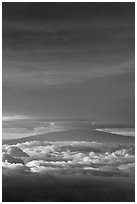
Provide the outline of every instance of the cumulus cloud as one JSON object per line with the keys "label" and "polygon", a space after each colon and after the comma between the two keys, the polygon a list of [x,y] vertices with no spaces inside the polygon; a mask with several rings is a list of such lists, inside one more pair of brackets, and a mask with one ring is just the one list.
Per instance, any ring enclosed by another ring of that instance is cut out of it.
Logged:
{"label": "cumulus cloud", "polygon": [[[57,142],[35,141],[31,141],[33,142],[18,143],[15,145],[3,145],[4,152],[3,156],[5,162],[6,160],[11,163],[23,163],[30,168],[31,172],[37,172],[46,171],[50,168],[57,169],[57,168],[62,169],[72,169],[77,168],[88,169],[92,170],[97,168],[104,173],[104,169],[109,172],[115,169],[116,173],[120,171],[124,173],[123,168],[117,168],[121,165],[133,163],[135,158],[134,153],[134,145],[105,144],[101,143],[93,142],[83,142],[85,141],[77,142]],[[18,160],[17,158],[21,158],[23,160]],[[129,173],[130,176],[130,170]]]}
{"label": "cumulus cloud", "polygon": [[29,167],[27,167],[24,165],[20,163],[9,163],[8,161],[4,161],[6,162],[3,162],[3,174],[5,175],[10,174],[23,173],[27,174],[25,173],[29,173]]}
{"label": "cumulus cloud", "polygon": [[135,175],[135,163],[129,163],[127,164],[123,164],[119,166],[118,165],[118,169],[123,170],[121,171],[126,171],[124,172],[129,174],[130,171],[130,175]]}
{"label": "cumulus cloud", "polygon": [[[91,142],[86,142],[82,141],[76,142],[57,142],[35,141],[29,141],[31,142],[19,143],[15,145],[3,145],[3,201],[26,201],[100,201],[134,201],[134,164],[135,160],[134,149],[134,145],[130,144],[131,145],[125,144],[124,145],[118,144],[110,144]],[[10,192],[11,186],[15,192],[20,186],[19,197],[16,197],[14,192]],[[59,185],[62,190],[57,190]],[[16,182],[13,181],[16,174]],[[9,195],[8,199],[6,196],[7,192]],[[131,189],[128,188],[130,182]],[[45,194],[43,191],[45,188]],[[120,190],[122,194],[119,193]],[[100,198],[98,195],[99,192]]]}

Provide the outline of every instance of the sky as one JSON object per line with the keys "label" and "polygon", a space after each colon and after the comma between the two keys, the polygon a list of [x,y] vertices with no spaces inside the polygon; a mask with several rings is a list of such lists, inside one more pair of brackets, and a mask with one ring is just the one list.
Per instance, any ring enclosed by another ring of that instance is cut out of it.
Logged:
{"label": "sky", "polygon": [[5,2],[1,4],[3,8],[2,12],[3,40],[2,39],[3,53],[2,59],[3,61],[3,98],[3,115],[5,119],[10,118],[34,118],[57,119],[87,119],[105,121],[115,121],[129,123],[134,123],[134,114],[135,110],[134,103],[134,90],[135,60],[134,56],[135,52],[134,46],[135,42],[135,22],[134,3],[77,3],[22,3]]}

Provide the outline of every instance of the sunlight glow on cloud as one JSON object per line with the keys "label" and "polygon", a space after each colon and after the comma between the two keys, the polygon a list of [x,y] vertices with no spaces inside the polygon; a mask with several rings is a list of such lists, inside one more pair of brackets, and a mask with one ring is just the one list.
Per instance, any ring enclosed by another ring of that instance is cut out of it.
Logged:
{"label": "sunlight glow on cloud", "polygon": [[24,120],[33,119],[31,117],[22,115],[4,115],[6,116],[2,116],[2,121],[9,121],[20,120]]}
{"label": "sunlight glow on cloud", "polygon": [[[26,137],[31,136],[42,134],[50,132],[54,132],[63,131],[67,128],[63,127],[62,127],[58,125],[54,125],[53,123],[47,126],[48,125],[41,124],[41,126],[36,127],[32,127],[32,126],[28,128],[23,126],[24,127],[21,127],[18,125],[13,124],[13,127],[11,121],[8,120],[5,120],[4,119],[3,124],[2,133],[3,139],[14,139]],[[9,125],[8,121],[11,123]],[[28,119],[24,119],[22,120],[26,120]],[[8,124],[5,124],[6,123]]]}

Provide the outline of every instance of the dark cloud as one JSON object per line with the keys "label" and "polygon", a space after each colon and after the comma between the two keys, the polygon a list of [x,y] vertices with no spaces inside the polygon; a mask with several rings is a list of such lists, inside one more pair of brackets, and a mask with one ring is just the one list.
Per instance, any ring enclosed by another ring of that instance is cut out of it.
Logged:
{"label": "dark cloud", "polygon": [[7,153],[11,155],[11,156],[18,157],[29,157],[24,151],[19,148],[15,146],[12,146],[8,148]]}
{"label": "dark cloud", "polygon": [[[13,20],[12,18],[5,21],[8,15],[3,17],[3,59],[9,59],[3,61],[4,71],[3,77],[4,81],[9,80],[5,83],[17,83],[23,78],[32,83],[31,78],[36,78],[39,83],[52,85],[60,83],[63,83],[81,82],[87,78],[92,78],[93,77],[111,75],[123,72],[126,63],[129,70],[130,66],[128,64],[130,60],[133,62],[134,54],[133,50],[134,48],[134,21],[130,9],[132,10],[134,6],[129,4],[123,4],[123,8],[127,9],[126,18],[118,18],[118,9],[122,6],[122,4],[114,4],[114,7],[110,4],[100,4],[99,8],[95,3],[95,9],[105,14],[102,18],[93,12],[94,10],[94,4],[67,4],[71,6],[67,10],[77,16],[77,11],[75,7],[83,11],[80,15],[87,14],[86,9],[90,15],[87,20],[79,18],[74,21],[66,18],[57,22],[54,17],[54,12],[52,14],[54,20],[52,22],[44,20],[39,23],[32,18],[30,22],[26,16],[26,12],[30,15],[36,15],[35,8],[41,16],[42,14],[39,9],[43,9],[42,4],[38,4],[38,8],[35,4],[24,4],[23,9],[20,4],[21,11],[20,16],[22,16],[20,20]],[[64,11],[66,7],[66,3],[61,6],[57,6],[55,13],[59,13],[64,15]],[[45,14],[47,9],[50,13],[50,8],[54,8],[54,4],[44,4]],[[109,15],[112,8],[117,14],[114,18],[108,17],[107,11],[109,11]],[[19,9],[19,4],[13,4],[13,9],[15,6],[15,11]],[[24,8],[27,8],[24,17],[21,13],[25,12]],[[11,11],[12,11],[12,4],[8,4]],[[81,67],[81,62],[85,63],[84,70],[83,69],[83,63]],[[9,78],[7,72],[5,72],[7,68],[9,73]],[[13,15],[19,15],[18,13],[14,12]],[[57,62],[51,64],[54,59]],[[11,73],[8,69],[9,66],[12,71]],[[132,21],[128,16],[132,17]],[[13,75],[15,77],[12,82]],[[23,80],[22,85],[25,84]],[[123,11],[122,15],[125,16]],[[10,13],[9,9],[7,12]],[[67,71],[69,68],[70,72]]]}
{"label": "dark cloud", "polygon": [[87,176],[87,177],[80,175],[62,175],[52,176],[44,174],[42,175],[35,174],[27,175],[23,175],[21,176],[17,174],[15,175],[3,175],[3,201],[18,202],[28,201],[33,202],[38,201],[67,202],[71,202],[75,201],[80,202],[92,201],[97,202],[134,202],[134,183],[131,179],[121,178],[110,178]]}
{"label": "dark cloud", "polygon": [[41,19],[48,20],[61,20],[63,16],[65,18],[63,19],[88,18],[92,18],[98,16],[116,16],[125,17],[133,15],[134,17],[134,2],[120,3],[78,3],[78,4],[74,2],[74,3],[69,2],[65,3],[54,3],[24,3],[17,3],[11,2],[13,3],[5,3],[7,2],[3,3],[3,8],[5,12],[3,13],[3,17],[16,19],[17,14],[19,16],[19,20],[22,19],[31,19],[43,20]]}
{"label": "dark cloud", "polygon": [[19,158],[15,158],[13,157],[9,154],[5,153],[3,153],[2,157],[2,161],[5,162],[6,161],[10,163],[15,163],[13,164],[19,163],[24,164],[23,160]]}
{"label": "dark cloud", "polygon": [[13,3],[5,2],[3,5],[3,106],[4,112],[10,112],[22,114],[46,116],[48,118],[80,118],[84,116],[84,118],[101,118],[117,120],[121,120],[134,121],[134,104],[132,103],[134,96],[134,43],[135,39],[134,32],[134,3],[66,3]]}

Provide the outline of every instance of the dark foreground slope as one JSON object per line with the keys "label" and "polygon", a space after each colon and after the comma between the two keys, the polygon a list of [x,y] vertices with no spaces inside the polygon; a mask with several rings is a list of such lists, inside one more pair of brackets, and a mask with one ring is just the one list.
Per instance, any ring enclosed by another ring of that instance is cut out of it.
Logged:
{"label": "dark foreground slope", "polygon": [[52,132],[28,137],[16,139],[10,140],[3,140],[3,144],[12,144],[21,143],[29,141],[37,141],[35,140],[42,141],[53,141],[51,142],[60,141],[88,141],[92,142],[93,141],[97,142],[114,143],[134,143],[135,139],[134,137],[123,136],[119,135],[102,132],[97,131],[93,130],[87,130],[77,129],[73,129],[75,130],[71,130],[56,132]]}

